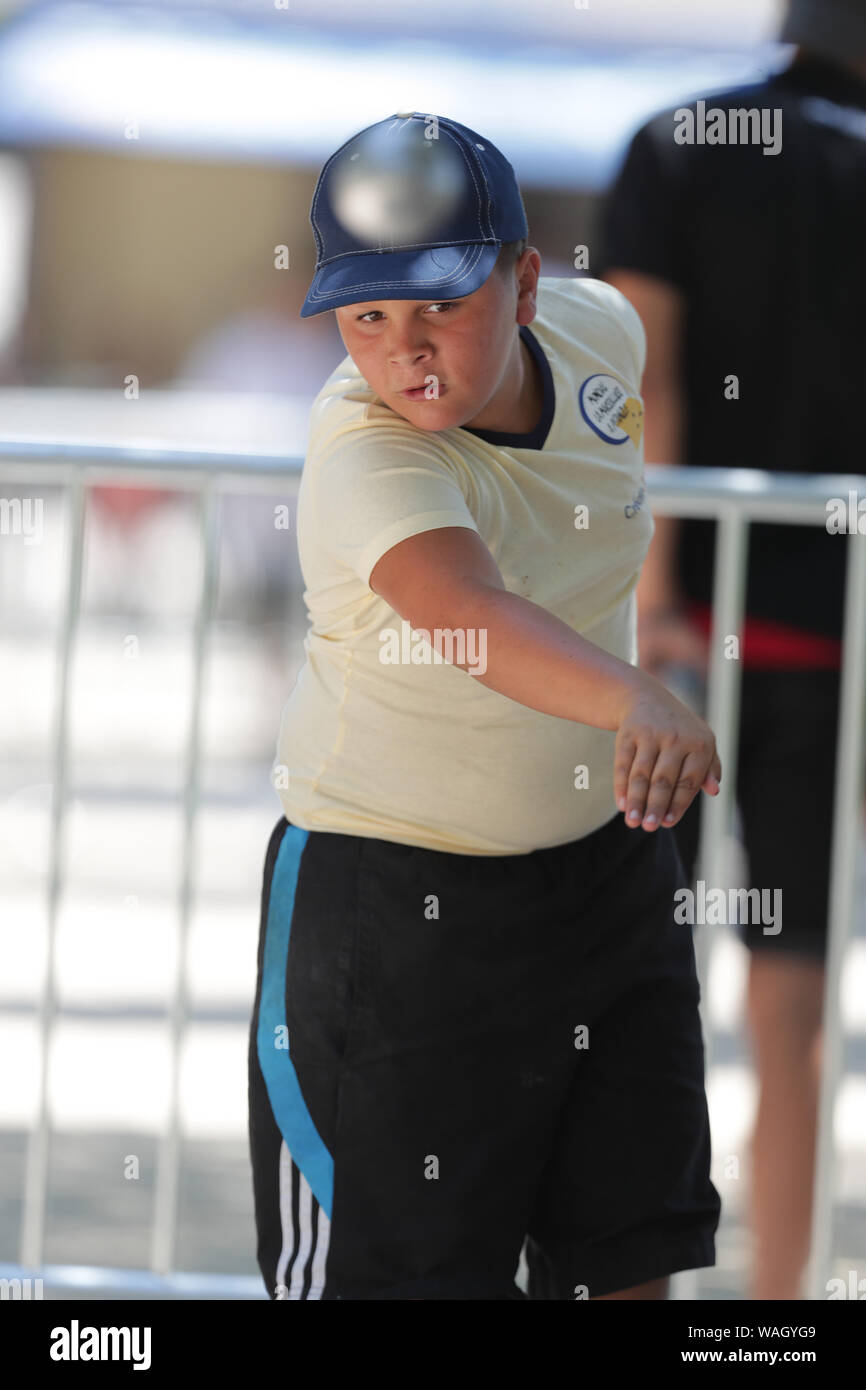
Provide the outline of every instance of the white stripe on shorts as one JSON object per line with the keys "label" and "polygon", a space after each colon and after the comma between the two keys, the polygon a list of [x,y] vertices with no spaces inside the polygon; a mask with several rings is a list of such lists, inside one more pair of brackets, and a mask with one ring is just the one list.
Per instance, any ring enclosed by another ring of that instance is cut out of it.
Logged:
{"label": "white stripe on shorts", "polygon": [[[284,1139],[280,1145],[279,1166],[279,1198],[282,1238],[282,1246],[276,1272],[275,1300],[300,1300],[303,1296],[305,1270],[312,1250],[311,1281],[307,1299],[321,1299],[325,1281],[325,1270],[330,1234],[330,1221],[318,1203],[303,1173],[296,1167]],[[295,1243],[295,1230],[293,1218],[293,1193],[297,1194],[299,1215],[298,1248],[294,1260],[292,1254]],[[313,1219],[314,1209],[318,1217],[315,1245],[313,1250]]]}

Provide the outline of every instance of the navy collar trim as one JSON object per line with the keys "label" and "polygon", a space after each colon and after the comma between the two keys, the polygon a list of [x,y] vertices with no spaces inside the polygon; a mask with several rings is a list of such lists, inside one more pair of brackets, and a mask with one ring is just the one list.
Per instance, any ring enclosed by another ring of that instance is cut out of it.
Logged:
{"label": "navy collar trim", "polygon": [[540,420],[533,432],[517,433],[462,427],[468,432],[491,444],[506,447],[535,450],[541,450],[545,445],[553,420],[556,401],[552,372],[544,351],[527,324],[519,327],[520,336],[533,355],[541,370],[543,387],[543,406]]}

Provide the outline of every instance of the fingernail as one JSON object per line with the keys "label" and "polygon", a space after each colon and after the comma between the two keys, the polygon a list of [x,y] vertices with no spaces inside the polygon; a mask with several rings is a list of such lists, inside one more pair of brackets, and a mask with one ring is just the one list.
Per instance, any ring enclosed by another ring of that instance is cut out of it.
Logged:
{"label": "fingernail", "polygon": [[628,814],[628,820],[634,824],[638,823],[640,819],[640,812],[636,809],[632,809]]}
{"label": "fingernail", "polygon": [[657,817],[653,812],[646,817],[645,823],[647,826],[656,824],[657,821]]}
{"label": "fingernail", "polygon": [[626,802],[626,798],[623,796],[618,799],[617,804],[619,811],[622,812],[625,810]]}
{"label": "fingernail", "polygon": [[673,823],[674,819],[673,814],[668,813],[664,818],[664,823],[669,824]]}

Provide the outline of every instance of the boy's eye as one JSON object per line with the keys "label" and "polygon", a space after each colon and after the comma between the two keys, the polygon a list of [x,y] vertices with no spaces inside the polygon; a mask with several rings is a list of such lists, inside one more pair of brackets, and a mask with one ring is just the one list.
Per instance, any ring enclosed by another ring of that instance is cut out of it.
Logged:
{"label": "boy's eye", "polygon": [[[442,301],[440,302],[435,302],[427,306],[427,309],[448,310],[452,309],[457,301]],[[370,311],[358,316],[357,322],[372,321],[371,315],[380,315],[382,311]]]}

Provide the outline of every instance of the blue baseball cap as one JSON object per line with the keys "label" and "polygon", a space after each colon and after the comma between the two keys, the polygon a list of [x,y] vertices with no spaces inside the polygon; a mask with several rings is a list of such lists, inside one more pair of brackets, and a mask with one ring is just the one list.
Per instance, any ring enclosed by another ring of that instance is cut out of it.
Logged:
{"label": "blue baseball cap", "polygon": [[309,215],[317,247],[316,271],[299,314],[304,318],[351,303],[390,299],[452,299],[475,293],[492,273],[502,243],[528,238],[528,223],[513,167],[487,138],[449,118],[402,111],[351,136],[327,161],[319,175]]}

